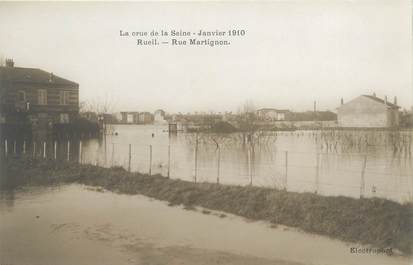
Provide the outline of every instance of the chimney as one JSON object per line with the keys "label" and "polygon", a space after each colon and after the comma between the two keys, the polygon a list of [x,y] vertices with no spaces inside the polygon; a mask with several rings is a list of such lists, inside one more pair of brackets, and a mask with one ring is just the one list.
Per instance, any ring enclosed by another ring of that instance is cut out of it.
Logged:
{"label": "chimney", "polygon": [[341,105],[345,104],[344,103],[344,101],[342,97],[341,99]]}
{"label": "chimney", "polygon": [[6,67],[14,67],[14,63],[13,59],[6,59]]}
{"label": "chimney", "polygon": [[49,82],[53,82],[54,78],[54,74],[52,73],[50,73],[49,80]]}
{"label": "chimney", "polygon": [[394,100],[394,105],[397,105],[397,97],[395,95]]}
{"label": "chimney", "polygon": [[384,100],[384,104],[387,105],[387,96],[385,96]]}

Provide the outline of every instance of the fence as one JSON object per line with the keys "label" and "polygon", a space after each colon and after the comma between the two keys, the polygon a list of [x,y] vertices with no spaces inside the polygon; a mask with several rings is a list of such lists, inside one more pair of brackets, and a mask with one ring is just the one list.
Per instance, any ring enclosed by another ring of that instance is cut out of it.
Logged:
{"label": "fence", "polygon": [[287,150],[263,150],[250,146],[228,149],[219,145],[213,146],[201,145],[197,139],[193,145],[185,146],[178,144],[153,143],[143,144],[125,144],[113,142],[109,143],[79,140],[75,141],[9,141],[5,139],[1,148],[5,156],[29,156],[35,158],[73,161],[82,164],[90,164],[106,167],[120,166],[129,171],[145,173],[151,175],[155,174],[197,182],[214,182],[219,184],[252,185],[271,187],[300,192],[312,192],[323,195],[341,195],[355,197],[381,197],[403,202],[413,202],[413,162],[410,156],[384,156],[378,157],[357,153],[300,152]]}

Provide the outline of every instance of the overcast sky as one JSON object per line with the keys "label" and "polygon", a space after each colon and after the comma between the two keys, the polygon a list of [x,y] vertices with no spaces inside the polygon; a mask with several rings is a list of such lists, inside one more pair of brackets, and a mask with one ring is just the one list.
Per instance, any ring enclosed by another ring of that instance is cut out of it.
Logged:
{"label": "overcast sky", "polygon": [[[114,111],[126,110],[149,111],[162,108],[169,112],[208,111],[235,111],[245,100],[251,100],[257,108],[268,107],[296,110],[311,110],[315,99],[319,103],[317,108],[335,110],[342,96],[346,102],[361,94],[371,94],[375,91],[378,96],[398,97],[399,105],[408,109],[412,104],[412,10],[410,1],[284,1],[269,3],[58,3],[0,3],[0,56],[14,59],[16,66],[40,68],[79,83],[81,101],[95,101],[110,97],[116,104]],[[149,31],[153,29],[196,31],[200,29],[211,30],[246,29],[246,37],[232,40],[230,46],[210,47],[173,47],[165,45],[156,47],[138,47],[133,38],[121,38],[118,30],[135,31]]]}

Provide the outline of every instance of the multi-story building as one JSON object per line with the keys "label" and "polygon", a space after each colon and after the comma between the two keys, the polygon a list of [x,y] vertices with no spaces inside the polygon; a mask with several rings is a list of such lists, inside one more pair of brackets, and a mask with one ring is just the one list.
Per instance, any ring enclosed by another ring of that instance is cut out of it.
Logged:
{"label": "multi-story building", "polygon": [[46,130],[56,124],[69,123],[79,115],[79,85],[75,82],[60,77],[50,72],[35,68],[31,68],[15,67],[12,59],[6,59],[6,65],[0,67],[0,123],[9,126],[22,123],[29,124],[34,131],[39,130]]}

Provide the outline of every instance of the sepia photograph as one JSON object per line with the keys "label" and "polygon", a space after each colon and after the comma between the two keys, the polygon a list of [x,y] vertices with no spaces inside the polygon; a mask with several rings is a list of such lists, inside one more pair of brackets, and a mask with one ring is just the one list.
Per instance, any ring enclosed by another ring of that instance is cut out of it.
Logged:
{"label": "sepia photograph", "polygon": [[413,52],[413,2],[409,0],[332,0],[220,1],[74,1],[0,1],[0,265],[413,265]]}

